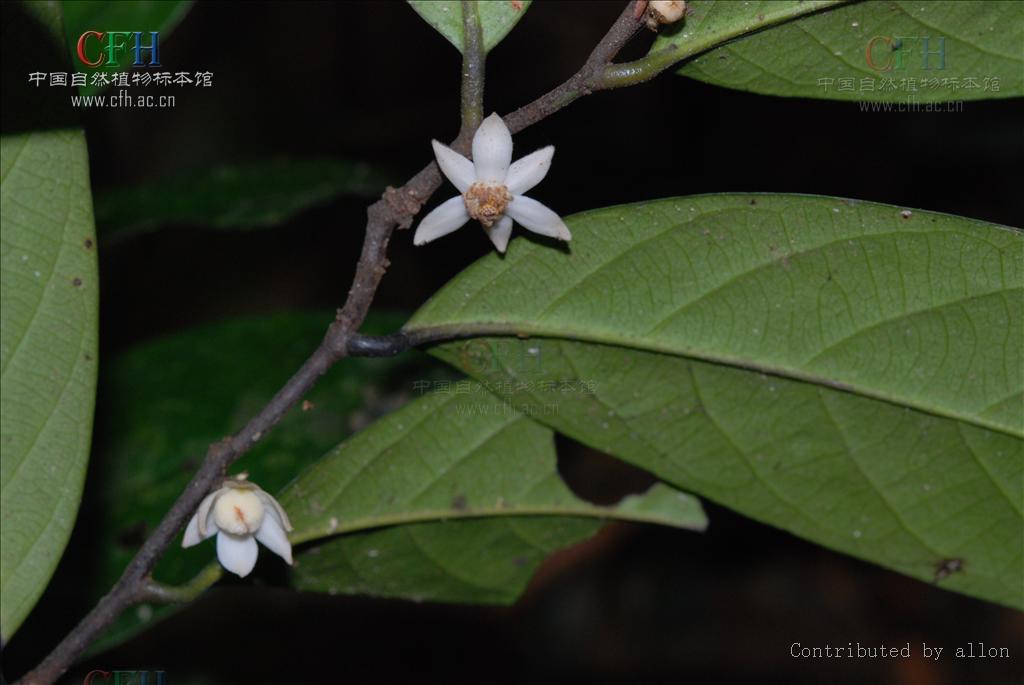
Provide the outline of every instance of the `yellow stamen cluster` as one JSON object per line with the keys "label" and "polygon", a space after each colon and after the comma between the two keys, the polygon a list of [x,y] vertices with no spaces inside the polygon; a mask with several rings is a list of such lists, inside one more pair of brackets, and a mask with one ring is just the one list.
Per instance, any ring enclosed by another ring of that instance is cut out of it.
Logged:
{"label": "yellow stamen cluster", "polygon": [[478,221],[484,226],[489,228],[503,215],[508,204],[512,199],[512,195],[504,185],[478,182],[471,185],[464,194],[463,197],[467,211],[470,217]]}

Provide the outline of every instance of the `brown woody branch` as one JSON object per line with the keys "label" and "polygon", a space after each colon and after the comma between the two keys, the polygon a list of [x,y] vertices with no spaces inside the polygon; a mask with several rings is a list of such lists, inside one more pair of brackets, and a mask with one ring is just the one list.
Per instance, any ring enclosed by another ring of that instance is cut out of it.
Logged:
{"label": "brown woody branch", "polygon": [[[346,300],[319,346],[273,398],[240,431],[209,446],[205,459],[192,479],[136,554],[114,586],[41,663],[18,682],[22,685],[45,685],[55,682],[105,628],[129,607],[151,596],[153,585],[149,574],[203,499],[224,478],[227,468],[266,435],[335,362],[352,354],[373,354],[370,350],[360,350],[359,341],[370,340],[358,334],[380,282],[389,264],[386,255],[389,239],[396,228],[407,228],[442,181],[436,162],[431,162],[399,189],[389,187],[378,201],[368,208],[364,242],[352,284]],[[635,18],[631,1],[579,70],[563,84],[504,118],[510,130],[515,133],[541,120],[584,95],[607,88],[602,78],[606,66],[643,25]],[[468,154],[469,142],[482,113],[482,100],[484,55],[478,21],[473,31],[472,12],[466,14],[468,30],[464,42],[463,87],[462,99],[463,125],[452,147]]]}

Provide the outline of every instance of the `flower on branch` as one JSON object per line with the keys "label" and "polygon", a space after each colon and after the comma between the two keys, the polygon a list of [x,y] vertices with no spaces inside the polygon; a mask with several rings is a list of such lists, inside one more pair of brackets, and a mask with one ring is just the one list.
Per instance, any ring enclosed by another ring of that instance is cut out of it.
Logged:
{"label": "flower on branch", "polygon": [[226,479],[221,488],[205,497],[187,526],[182,543],[182,547],[191,547],[216,534],[218,560],[225,569],[243,578],[255,567],[258,552],[257,541],[292,565],[291,545],[286,533],[293,530],[286,513],[275,499],[256,485],[241,479]]}
{"label": "flower on branch", "polygon": [[505,253],[514,221],[537,234],[567,241],[571,239],[570,231],[558,214],[541,203],[522,194],[534,187],[546,176],[554,153],[553,145],[543,148],[512,163],[512,137],[501,117],[494,113],[485,119],[477,129],[472,142],[473,162],[436,140],[432,141],[439,168],[462,194],[444,202],[424,217],[414,235],[414,244],[421,245],[457,230],[471,219],[478,220],[499,252]]}
{"label": "flower on branch", "polygon": [[665,25],[674,23],[678,21],[688,14],[685,0],[653,0],[648,4],[646,24],[652,30],[657,31],[661,25]]}

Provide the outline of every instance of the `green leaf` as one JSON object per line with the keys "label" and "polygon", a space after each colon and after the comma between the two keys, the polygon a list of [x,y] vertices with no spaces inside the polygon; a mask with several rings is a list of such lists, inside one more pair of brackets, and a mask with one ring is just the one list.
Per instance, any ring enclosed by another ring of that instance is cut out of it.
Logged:
{"label": "green leaf", "polygon": [[96,199],[97,223],[104,239],[121,238],[170,224],[184,224],[228,229],[270,226],[282,223],[301,212],[341,195],[367,196],[379,192],[387,180],[364,164],[340,160],[309,160],[274,161],[245,165],[223,166],[197,174],[190,174],[134,187],[117,189],[98,195]]}
{"label": "green leaf", "polygon": [[945,587],[1015,606],[1024,606],[1021,551],[1024,461],[1022,450],[1024,239],[1015,229],[935,213],[840,199],[781,195],[714,195],[595,210],[569,219],[574,238],[570,253],[518,239],[504,259],[489,255],[465,271],[422,308],[407,327],[412,336],[491,335],[541,336],[542,340],[473,341],[444,345],[437,353],[481,380],[529,385],[512,399],[526,410],[555,403],[558,410],[532,416],[592,446],[636,463],[670,482],[804,537],[928,581],[945,559],[964,559],[964,570],[941,581]]}
{"label": "green leaf", "polygon": [[70,536],[80,501],[91,438],[97,364],[99,288],[85,137],[79,129],[4,136],[0,140],[0,165],[3,212],[0,228],[2,251],[2,290],[0,294],[0,365],[2,369],[2,436],[0,442],[0,483],[3,526],[0,530],[0,639],[8,641],[44,591]]}
{"label": "green leaf", "polygon": [[1024,95],[1024,5],[1018,2],[918,2],[870,1],[837,6],[833,3],[789,2],[724,3],[699,0],[688,4],[692,11],[683,25],[659,36],[650,50],[674,61],[698,55],[679,69],[677,73],[720,86],[772,95],[875,102],[928,103],[1012,97]]}
{"label": "green leaf", "polygon": [[[101,406],[92,476],[100,487],[87,493],[86,510],[96,514],[89,527],[98,552],[82,562],[82,577],[91,579],[88,590],[97,598],[109,590],[143,540],[188,483],[210,443],[232,433],[261,408],[318,344],[333,316],[327,312],[229,320],[140,345],[111,359],[102,370],[100,392]],[[310,403],[292,410],[275,429],[234,466],[232,471],[248,470],[254,482],[275,493],[302,469],[349,434],[407,399],[412,389],[405,381],[411,373],[430,376],[432,365],[425,356],[399,359],[345,359],[329,372],[307,398]],[[176,541],[153,572],[156,580],[176,584],[190,580],[215,557],[209,545],[183,550]],[[120,641],[172,608],[147,606],[144,610],[126,612],[95,648],[99,649]],[[406,317],[377,314],[368,321],[367,330],[381,333],[393,331]]]}
{"label": "green leaf", "polygon": [[[504,1],[477,2],[485,51],[489,52],[507,35],[531,5],[532,0]],[[460,0],[408,0],[411,7],[426,21],[440,33],[461,52],[463,47],[463,25],[462,4]]]}
{"label": "green leaf", "polygon": [[[109,589],[144,538],[188,482],[210,442],[232,432],[261,407],[318,343],[330,318],[330,314],[289,314],[224,322],[147,343],[115,357],[103,369],[101,388],[104,410],[97,428],[99,448],[94,463],[95,479],[105,486],[90,493],[89,510],[100,513],[90,532],[102,552],[86,561],[99,566],[86,573],[96,597]],[[309,396],[310,405],[294,410],[232,469],[249,471],[253,481],[274,494],[307,466],[311,467],[297,484],[306,488],[316,473],[349,467],[357,459],[371,460],[370,450],[392,426],[424,403],[423,399],[367,429],[347,444],[332,450],[344,438],[407,400],[414,388],[412,378],[431,380],[439,376],[426,356],[400,359],[344,359],[326,375]],[[350,503],[369,506],[373,501],[365,475],[351,486],[351,495],[332,513],[312,518],[312,501],[294,503],[295,489],[283,498],[297,529],[292,539],[308,541],[318,536],[378,527],[387,523],[367,508],[350,517]],[[181,585],[200,575],[200,587],[217,579],[206,571],[215,554],[212,542],[185,550],[173,544],[159,564],[153,576],[163,583]],[[669,501],[666,488],[620,504],[636,520],[659,520],[659,516],[697,523],[693,499]],[[93,649],[108,648],[174,611],[177,607],[146,605],[122,616]],[[390,524],[428,519],[431,513],[393,501]],[[393,331],[405,317],[376,314],[363,326],[368,333]],[[539,485],[535,497],[563,495],[556,477]],[[590,533],[592,522],[564,523],[565,535]],[[378,535],[369,533],[328,543],[343,546]],[[485,393],[475,406],[498,412],[494,400]],[[489,420],[511,421],[515,414],[506,407]],[[566,494],[567,513],[578,513],[580,504]],[[399,475],[410,477],[421,464],[416,461]],[[367,475],[383,467],[383,459],[368,465]],[[453,500],[449,497],[434,513],[448,512]],[[335,530],[329,530],[331,514],[340,518]],[[403,459],[412,460],[417,456],[406,449]],[[332,556],[326,551],[319,557],[326,562]],[[589,517],[598,510],[586,504]],[[261,562],[275,570],[274,560]],[[549,438],[543,456],[550,454]]]}
{"label": "green leaf", "polygon": [[520,595],[537,565],[551,552],[590,536],[600,525],[585,518],[630,520],[703,530],[705,520],[697,499],[658,483],[645,495],[630,496],[617,506],[597,506],[577,498],[562,481],[556,470],[553,432],[512,409],[484,389],[467,385],[466,391],[428,395],[380,421],[324,457],[300,477],[280,498],[296,529],[290,536],[294,544],[356,530],[377,529],[357,535],[345,535],[301,553],[293,576],[299,589],[461,602],[511,603]]}
{"label": "green leaf", "polygon": [[[81,64],[77,55],[78,40],[85,31],[119,31],[142,32],[147,39],[145,45],[149,44],[149,32],[158,31],[162,42],[185,16],[193,4],[192,0],[135,0],[131,2],[112,2],[108,0],[64,0],[60,3],[63,11],[66,36],[75,71],[90,73],[97,71],[131,71],[131,65],[122,61],[118,66],[106,65],[96,68]],[[103,86],[88,86],[79,89],[82,95],[94,94],[103,90]],[[166,66],[171,71],[176,71],[172,66]],[[162,54],[161,63],[167,62]],[[161,42],[160,49],[165,47]]]}

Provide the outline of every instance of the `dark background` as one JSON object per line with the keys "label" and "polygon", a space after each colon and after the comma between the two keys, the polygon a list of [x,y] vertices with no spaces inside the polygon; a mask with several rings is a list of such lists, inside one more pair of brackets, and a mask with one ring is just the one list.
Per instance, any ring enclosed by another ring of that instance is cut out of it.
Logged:
{"label": "dark background", "polygon": [[[322,596],[233,586],[212,590],[199,602],[135,640],[74,670],[66,682],[78,682],[90,668],[164,669],[169,682],[284,683],[448,681],[483,682],[756,682],[1011,683],[1021,676],[1024,618],[1017,612],[948,592],[825,550],[708,504],[711,525],[706,535],[624,524],[611,526],[591,542],[556,556],[539,573],[526,597],[514,608],[475,608]],[[643,86],[590,96],[516,137],[516,156],[547,144],[558,145],[552,171],[532,195],[566,215],[598,205],[720,191],[770,191],[826,194],[929,209],[1021,226],[1021,101],[967,102],[961,112],[861,113],[856,104],[763,97],[665,75]],[[161,42],[162,61],[172,70],[212,70],[214,88],[182,90],[174,110],[85,110],[93,184],[96,192],[233,162],[336,157],[372,163],[399,185],[431,159],[429,138],[452,139],[458,128],[459,53],[402,3],[198,3],[180,26]],[[277,229],[227,233],[178,226],[105,247],[100,233],[102,357],[180,329],[238,315],[339,306],[348,288],[362,238],[366,200],[340,200],[309,210]],[[509,112],[561,82],[580,65],[623,6],[621,2],[539,2],[488,58],[486,111]],[[409,231],[394,235],[390,266],[376,303],[411,312],[455,273],[492,248],[481,231],[469,227],[423,248],[413,248]],[[4,672],[13,678],[35,663],[87,608],[65,598],[48,596],[4,653]],[[576,488],[591,497],[614,498],[621,483],[640,480],[619,464],[564,441],[562,467]],[[945,648],[942,660],[808,660],[789,657],[790,644],[906,644],[918,655],[921,642]],[[956,660],[950,652],[971,642],[1010,648],[1013,659]],[[74,544],[57,573],[67,581],[74,573]],[[651,38],[644,36],[624,56],[641,55]]]}

